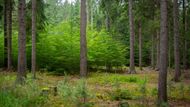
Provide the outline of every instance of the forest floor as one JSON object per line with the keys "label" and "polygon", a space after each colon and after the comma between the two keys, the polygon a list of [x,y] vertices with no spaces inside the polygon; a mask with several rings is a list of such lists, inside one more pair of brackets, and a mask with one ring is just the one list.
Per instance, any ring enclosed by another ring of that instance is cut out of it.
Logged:
{"label": "forest floor", "polygon": [[[78,75],[57,76],[47,73],[38,73],[37,75],[38,79],[36,80],[37,86],[42,93],[46,92],[48,97],[42,107],[72,107],[85,99],[86,105],[85,107],[89,107],[90,105],[94,107],[129,107],[126,105],[130,105],[130,107],[156,107],[157,92],[158,76],[158,72],[145,67],[143,71],[137,71],[137,74],[122,74],[99,72],[90,73],[87,79],[81,81]],[[171,80],[173,76],[173,72],[171,71],[168,76],[168,93],[169,105],[172,107],[190,107],[190,71],[184,71],[180,82],[176,83],[172,82]],[[0,87],[7,87],[12,84],[15,79],[16,73],[0,73],[1,77],[6,77],[7,80],[10,80],[3,83],[0,80]],[[83,82],[85,83],[84,87],[80,87],[83,86]],[[54,91],[50,88],[54,87]],[[55,96],[56,91],[58,95]],[[30,86],[34,87],[33,84]],[[29,73],[29,78],[31,76]]]}

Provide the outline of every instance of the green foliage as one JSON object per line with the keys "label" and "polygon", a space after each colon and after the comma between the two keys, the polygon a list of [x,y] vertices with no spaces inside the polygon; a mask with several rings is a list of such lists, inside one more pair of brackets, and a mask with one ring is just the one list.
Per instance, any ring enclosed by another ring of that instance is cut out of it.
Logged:
{"label": "green foliage", "polygon": [[110,74],[102,73],[104,74],[100,73],[94,73],[92,76],[94,77],[90,78],[89,79],[90,82],[95,82],[101,84],[109,84],[113,85],[118,82],[119,84],[124,83],[139,83],[143,80],[140,79],[142,78],[136,75],[128,75],[114,74],[108,73]]}
{"label": "green foliage", "polygon": [[83,80],[79,80],[79,83],[78,81],[76,86],[75,84],[75,86],[69,83],[67,79],[65,79],[65,80],[59,83],[58,85],[58,89],[59,95],[61,95],[62,100],[63,98],[63,102],[64,106],[70,106],[85,107],[90,107],[94,104],[91,102],[89,102],[89,101],[91,97],[91,95],[87,88],[85,80],[81,79]]}
{"label": "green foliage", "polygon": [[122,89],[120,85],[119,80],[116,79],[115,83],[113,85],[113,89],[110,93],[109,91],[107,92],[111,99],[111,100],[115,100],[119,101],[124,100],[131,100],[133,98],[132,95],[129,90],[125,89],[125,90]]}
{"label": "green foliage", "polygon": [[153,88],[151,91],[151,95],[154,97],[156,97],[158,93],[158,89],[157,88]]}
{"label": "green foliage", "polygon": [[[64,22],[54,27],[50,26],[47,29],[48,32],[41,33],[42,37],[39,42],[37,48],[37,54],[38,64],[40,68],[46,68],[51,71],[55,70],[60,72],[78,70],[79,68],[79,57],[80,49],[79,44],[80,42],[79,29],[75,27],[70,28],[72,27],[68,23]],[[88,58],[89,66],[103,66],[107,63],[108,64],[112,64],[112,66],[117,65],[124,65],[126,60],[125,59],[125,46],[120,43],[117,41],[112,39],[112,37],[107,34],[104,30],[103,30],[99,32],[95,31],[88,31],[87,35],[88,45]]]}
{"label": "green foliage", "polygon": [[[44,105],[47,100],[47,97],[40,96],[41,91],[39,87],[36,82],[30,81],[32,80],[27,80],[25,85],[20,86],[22,85],[8,86],[6,83],[6,86],[3,82],[3,80],[1,80],[0,97],[0,106],[3,107],[40,107]],[[12,81],[12,77],[7,76],[7,77],[4,78],[4,82],[7,83],[7,81]],[[13,79],[15,79],[14,77]]]}
{"label": "green foliage", "polygon": [[147,105],[147,100],[146,99],[148,90],[147,92],[147,85],[146,87],[147,81],[146,77],[141,83],[140,81],[139,87],[139,91],[141,95],[140,96],[141,102],[142,100],[142,105]]}
{"label": "green foliage", "polygon": [[111,99],[111,100],[115,100],[119,101],[124,100],[132,100],[133,99],[132,95],[129,90],[125,90],[117,89],[115,90],[111,91],[113,92],[108,92],[108,94]]}
{"label": "green foliage", "polygon": [[[45,68],[49,71],[56,71],[60,73],[64,73],[66,71],[77,71],[79,70],[80,54],[80,39],[79,28],[74,26],[71,24],[67,22],[63,22],[55,26],[51,25],[50,25],[46,27],[46,31],[40,33],[38,40],[37,47],[37,62],[38,68]],[[90,31],[90,29],[87,33],[88,47],[88,57],[89,69],[90,67],[99,66],[104,66],[109,64],[112,66],[121,66],[125,64],[126,62],[125,56],[126,54],[126,49],[124,45],[118,41],[113,39],[105,30],[100,30],[102,31],[98,32],[96,30]],[[13,63],[16,69],[17,64],[18,46],[18,40],[17,36],[18,34],[15,30],[13,33]],[[27,49],[27,63],[29,68],[30,68],[31,62],[31,42],[29,42],[26,47]],[[3,34],[1,34],[0,37],[0,49],[3,50]],[[3,63],[3,51],[0,51],[0,64],[2,67]]]}
{"label": "green foliage", "polygon": [[184,87],[185,88],[183,83],[180,83],[180,87],[179,87],[181,98],[184,99],[184,98],[185,94],[184,96],[185,91]]}

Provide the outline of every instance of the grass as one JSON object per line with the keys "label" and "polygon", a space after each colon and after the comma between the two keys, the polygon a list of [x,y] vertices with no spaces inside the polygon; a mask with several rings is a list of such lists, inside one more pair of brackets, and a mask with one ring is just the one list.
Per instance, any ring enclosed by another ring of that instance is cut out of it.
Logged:
{"label": "grass", "polygon": [[[89,77],[84,80],[80,80],[77,75],[65,76],[60,76],[48,75],[45,73],[42,74],[38,73],[37,75],[38,79],[34,81],[31,79],[31,74],[28,74],[28,78],[25,86],[15,86],[14,82],[16,78],[16,73],[0,73],[0,106],[7,107],[68,107],[107,107],[111,106],[116,107],[120,104],[128,104],[132,107],[136,107],[149,106],[153,107],[156,106],[157,92],[157,82],[158,76],[157,72],[138,72],[138,74],[124,74],[104,73],[99,72],[95,73],[90,73]],[[169,78],[168,83],[168,93],[169,97],[170,105],[177,105],[181,106],[186,105],[190,105],[190,87],[189,82],[184,82],[185,80],[179,83],[172,83]],[[58,95],[54,96],[51,87],[58,87]],[[47,95],[42,95],[43,89],[47,89]]]}

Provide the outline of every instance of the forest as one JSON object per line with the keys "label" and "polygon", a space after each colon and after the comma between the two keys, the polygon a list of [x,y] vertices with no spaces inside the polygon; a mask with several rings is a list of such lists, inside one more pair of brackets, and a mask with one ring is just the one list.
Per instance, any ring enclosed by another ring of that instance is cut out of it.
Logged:
{"label": "forest", "polygon": [[0,0],[0,107],[190,107],[190,19],[190,0]]}

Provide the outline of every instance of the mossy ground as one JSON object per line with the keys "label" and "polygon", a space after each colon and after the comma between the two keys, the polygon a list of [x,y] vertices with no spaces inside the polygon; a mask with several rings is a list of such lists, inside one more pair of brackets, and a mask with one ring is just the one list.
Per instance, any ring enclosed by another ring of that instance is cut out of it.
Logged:
{"label": "mossy ground", "polygon": [[[150,69],[144,69],[142,72],[137,70],[137,74],[129,74],[123,73],[123,74],[95,72],[89,74],[88,78],[85,79],[86,85],[88,90],[91,97],[87,98],[87,101],[94,104],[90,106],[97,107],[117,107],[123,100],[129,103],[130,107],[152,107],[156,106],[157,92],[158,72]],[[38,73],[37,75],[38,79],[35,80],[35,87],[39,87],[35,90],[40,91],[44,89],[49,89],[50,91],[48,95],[47,94],[47,99],[40,102],[36,104],[36,106],[45,107],[64,107],[65,103],[71,103],[73,102],[66,102],[61,95],[58,88],[58,95],[55,97],[50,87],[57,87],[59,83],[67,78],[68,82],[68,87],[75,87],[69,89],[75,89],[77,84],[80,79],[78,75],[73,75],[61,76],[51,75],[48,73]],[[168,79],[168,93],[169,105],[173,107],[190,107],[190,71],[185,71],[182,76],[181,82],[175,83],[171,81],[173,74],[172,72],[169,72]],[[3,89],[7,87],[12,87],[14,83],[16,77],[16,73],[0,73],[0,88]],[[27,89],[32,96],[33,91],[28,89],[33,87],[34,83],[30,86],[26,86],[23,90],[27,93]],[[26,95],[19,94],[15,98],[24,96]],[[30,79],[32,75],[28,74],[28,78]],[[39,100],[38,98],[33,100]],[[33,95],[38,95],[37,93]],[[64,90],[60,91],[63,92]],[[29,81],[31,80],[26,80]]]}

